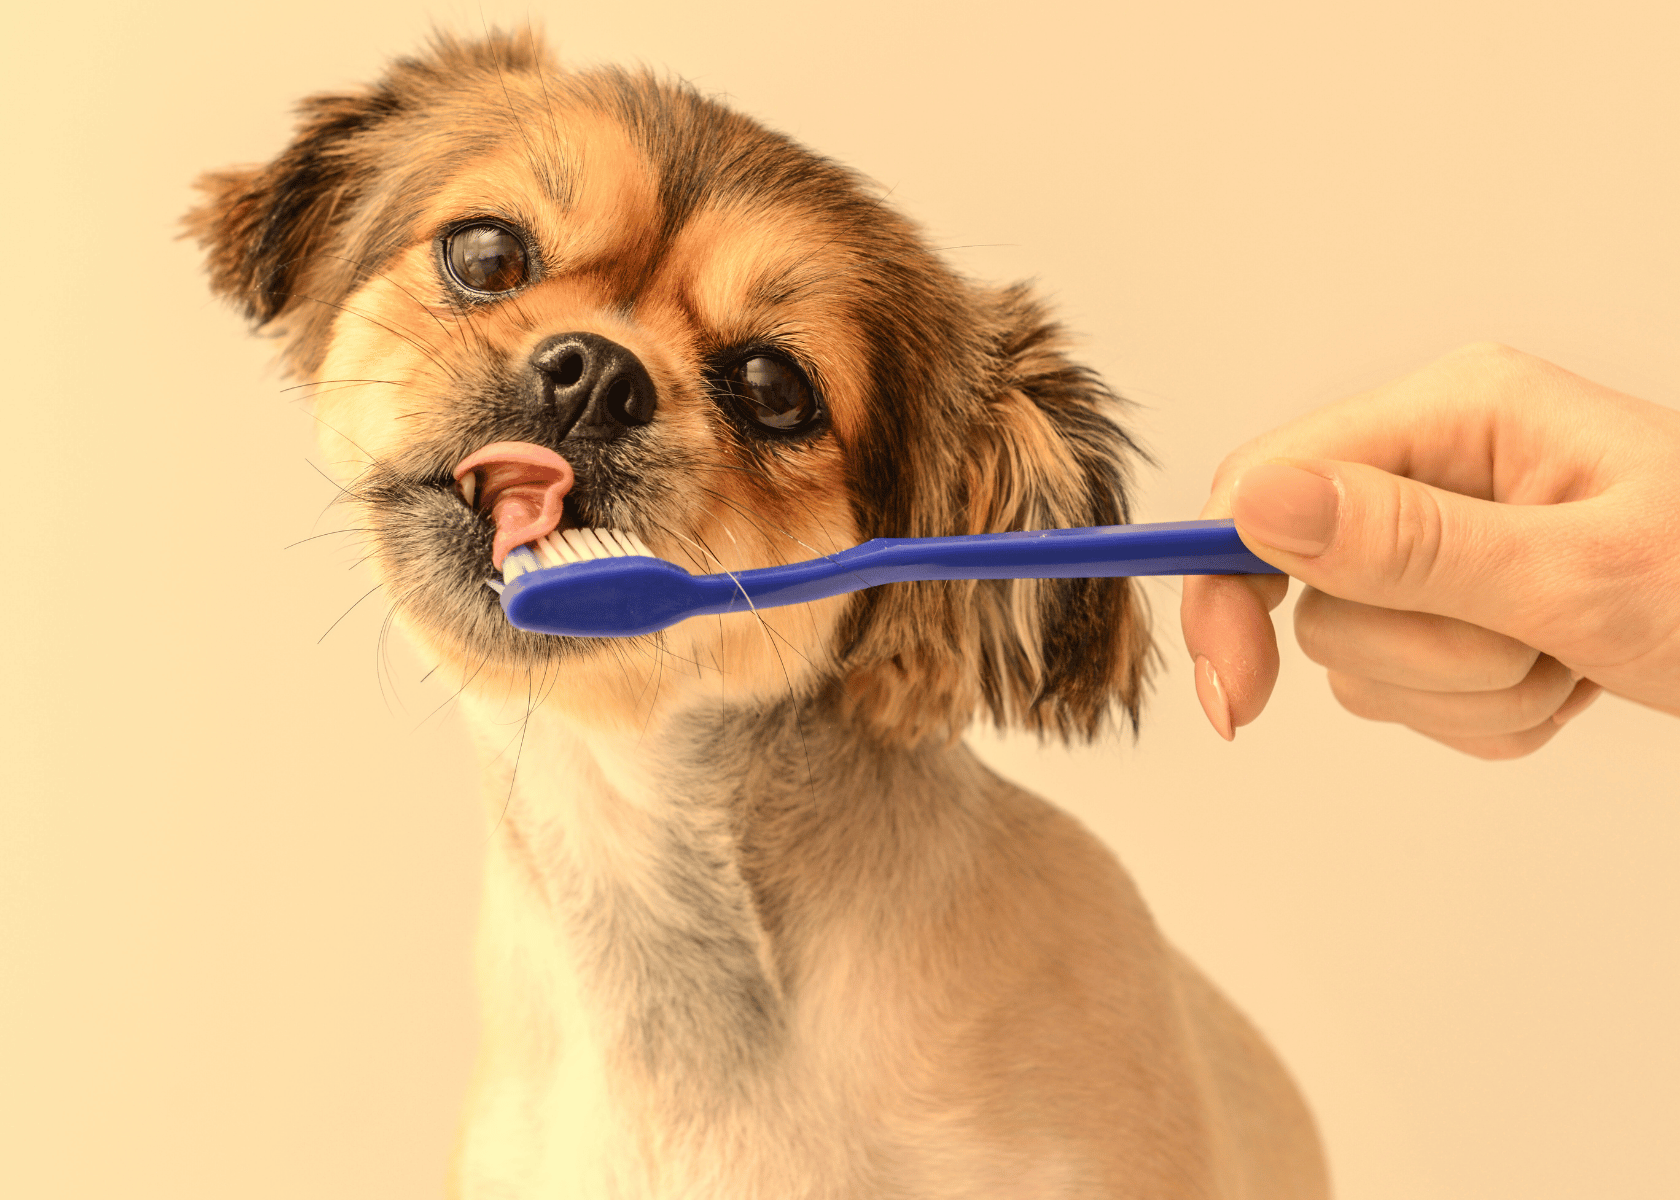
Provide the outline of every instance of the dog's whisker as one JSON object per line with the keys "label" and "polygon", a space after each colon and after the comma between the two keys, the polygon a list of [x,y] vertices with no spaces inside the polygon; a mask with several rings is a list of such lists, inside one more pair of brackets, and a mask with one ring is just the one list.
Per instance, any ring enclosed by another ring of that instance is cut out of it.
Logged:
{"label": "dog's whisker", "polygon": [[[392,601],[382,619],[375,641],[375,680],[388,711],[397,716],[391,705],[394,700],[398,710],[403,708],[393,665],[389,659],[388,640],[397,612],[410,595],[417,589],[411,588]],[[386,682],[389,682],[389,698],[387,696]]]}
{"label": "dog's whisker", "polygon": [[707,557],[717,564],[721,570],[721,562],[695,538],[656,520],[649,520],[653,527],[678,542],[687,550],[700,550],[702,557],[695,557],[692,553],[688,556],[691,567],[698,573],[708,573]]}
{"label": "dog's whisker", "polygon": [[381,589],[384,584],[376,584],[350,605],[339,617],[334,620],[317,640],[317,646],[357,607],[370,596]]}
{"label": "dog's whisker", "polygon": [[[508,745],[517,744],[510,769],[507,789],[503,804],[496,821],[490,832],[492,839],[500,829],[507,816],[517,783],[518,773],[523,757],[524,745],[533,711],[529,706],[530,693],[528,689],[526,710],[520,722],[516,739],[510,739]],[[503,747],[501,754],[506,755],[507,746]],[[527,685],[529,690],[529,672],[527,672]]]}
{"label": "dog's whisker", "polygon": [[497,60],[495,68],[507,112],[508,122],[518,135],[526,150],[526,161],[545,192],[552,199],[558,201],[563,198],[563,187],[559,179],[555,177],[548,162],[538,156],[527,135],[524,123],[513,101],[501,63]]}
{"label": "dog's whisker", "polygon": [[279,389],[282,394],[306,388],[313,388],[317,389],[330,385],[373,384],[400,387],[411,387],[411,384],[400,381],[377,379],[328,379],[326,380],[314,380],[285,387]]}
{"label": "dog's whisker", "polygon": [[[764,617],[743,587],[736,581],[736,589],[748,605],[747,611],[752,614],[759,628],[766,638],[777,658],[788,687],[788,693],[791,699],[797,694],[775,643],[778,639],[786,641],[771,625]],[[721,566],[722,560],[697,533],[695,538],[706,554]],[[787,646],[808,665],[813,665],[808,657],[794,647],[790,641]],[[720,572],[734,579],[735,573],[723,568]]]}
{"label": "dog's whisker", "polygon": [[305,459],[305,463],[332,487],[335,493],[334,497],[323,506],[317,520],[322,516],[335,504],[349,502],[353,502],[355,498],[346,485],[340,483],[324,470],[312,461]]}
{"label": "dog's whisker", "polygon": [[[547,86],[546,71],[536,71],[535,76],[542,98],[542,109],[548,120],[550,141],[548,151],[557,161],[563,158],[562,152],[563,140],[559,131],[557,114]],[[534,60],[539,57],[538,43],[527,12],[526,29],[528,48]]]}
{"label": "dog's whisker", "polygon": [[751,524],[762,533],[774,533],[805,550],[811,558],[830,558],[836,552],[820,550],[786,528],[767,521],[761,516],[743,507],[723,493],[696,482],[695,489],[715,499],[729,508]]}
{"label": "dog's whisker", "polygon": [[376,456],[340,430],[336,428],[317,413],[311,410],[309,415],[316,423],[334,434],[354,449],[363,454],[369,469],[376,460]]}
{"label": "dog's whisker", "polygon": [[[415,336],[399,330],[376,318],[350,308],[345,304],[293,291],[271,293],[283,295],[288,299],[298,299],[328,307],[365,321],[380,328],[407,343],[416,350],[429,362],[438,367],[454,382],[459,382],[459,376],[446,360],[439,358],[432,349]],[[266,289],[252,289],[256,291],[266,291]]]}
{"label": "dog's whisker", "polygon": [[322,253],[321,257],[338,260],[354,266],[364,281],[371,278],[382,279],[404,293],[421,311],[430,316],[447,338],[451,337],[451,333],[427,303],[423,301],[404,285],[387,272],[375,271],[359,260],[343,256]]}
{"label": "dog's whisker", "polygon": [[371,531],[368,527],[348,527],[343,529],[333,530],[311,535],[287,544],[280,548],[284,550],[288,550],[312,541],[322,538],[354,533],[367,533]]}
{"label": "dog's whisker", "polygon": [[535,711],[534,690],[531,670],[527,668],[525,675],[527,691],[525,712],[519,723],[518,744],[509,774],[508,788],[501,811],[496,822],[491,831],[492,838],[506,819],[517,782],[519,770],[522,762],[525,743],[531,720]]}

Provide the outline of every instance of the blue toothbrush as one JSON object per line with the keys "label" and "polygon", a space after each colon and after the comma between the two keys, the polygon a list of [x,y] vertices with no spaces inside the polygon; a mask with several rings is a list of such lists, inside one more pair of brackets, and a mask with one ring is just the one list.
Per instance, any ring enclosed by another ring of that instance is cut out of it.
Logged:
{"label": "blue toothbrush", "polygon": [[622,637],[653,633],[692,616],[723,614],[813,601],[893,582],[972,579],[1071,578],[1166,575],[1280,573],[1245,549],[1230,519],[996,533],[944,537],[875,539],[826,557],[734,573],[696,575],[651,553],[636,536],[603,529],[560,530],[506,555],[501,586],[492,580],[510,624],[530,632],[583,637]]}

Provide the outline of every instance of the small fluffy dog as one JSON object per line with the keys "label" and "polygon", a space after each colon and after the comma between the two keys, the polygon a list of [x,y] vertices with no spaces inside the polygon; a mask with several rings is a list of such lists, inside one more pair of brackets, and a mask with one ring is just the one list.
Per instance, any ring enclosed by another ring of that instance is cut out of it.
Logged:
{"label": "small fluffy dog", "polygon": [[1074,820],[986,770],[957,738],[976,716],[1064,739],[1135,718],[1150,647],[1138,599],[1126,580],[902,583],[812,605],[688,621],[654,637],[579,641],[511,628],[486,583],[509,548],[558,528],[615,527],[688,568],[713,573],[812,558],[868,539],[1123,523],[1131,447],[1102,382],[1064,357],[1059,332],[1024,287],[986,288],[957,277],[857,176],[689,89],[642,73],[560,70],[530,38],[494,35],[472,43],[441,37],[365,91],[306,99],[295,140],[272,164],[209,174],[187,228],[206,248],[213,287],[283,337],[285,363],[303,380],[401,626],[452,677],[481,754],[491,831],[480,952],[485,1032],[451,1184],[458,1197],[780,1200],[1015,1197],[1308,1198],[1328,1193],[1312,1123],[1285,1073],[1250,1025],[1162,939],[1118,862]]}

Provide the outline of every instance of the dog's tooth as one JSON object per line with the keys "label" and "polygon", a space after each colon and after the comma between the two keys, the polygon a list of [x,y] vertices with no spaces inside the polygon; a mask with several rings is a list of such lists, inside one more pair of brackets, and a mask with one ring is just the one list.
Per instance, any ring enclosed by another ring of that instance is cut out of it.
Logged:
{"label": "dog's tooth", "polygon": [[463,499],[469,508],[474,507],[477,485],[476,471],[469,471],[459,479],[459,485]]}

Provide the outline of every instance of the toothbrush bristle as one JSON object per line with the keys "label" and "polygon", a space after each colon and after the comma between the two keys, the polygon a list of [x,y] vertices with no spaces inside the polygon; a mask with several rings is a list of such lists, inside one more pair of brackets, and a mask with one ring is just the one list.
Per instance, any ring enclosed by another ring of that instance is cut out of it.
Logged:
{"label": "toothbrush bristle", "polygon": [[500,592],[502,583],[510,583],[520,575],[530,571],[597,559],[637,556],[656,557],[635,533],[605,529],[568,529],[554,531],[532,542],[510,551],[504,558],[501,580],[487,580],[487,585]]}

